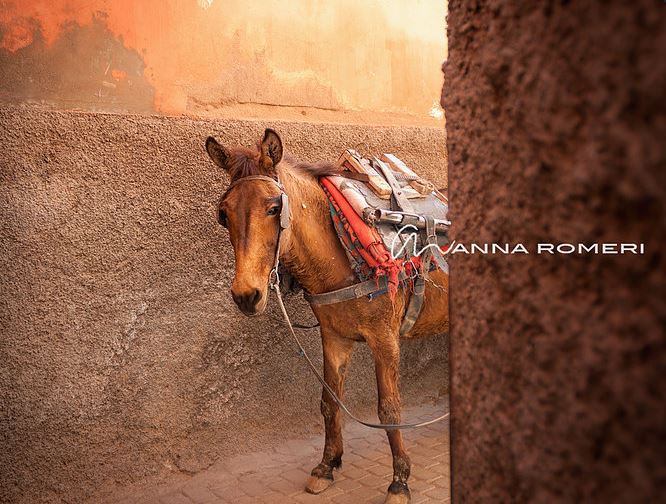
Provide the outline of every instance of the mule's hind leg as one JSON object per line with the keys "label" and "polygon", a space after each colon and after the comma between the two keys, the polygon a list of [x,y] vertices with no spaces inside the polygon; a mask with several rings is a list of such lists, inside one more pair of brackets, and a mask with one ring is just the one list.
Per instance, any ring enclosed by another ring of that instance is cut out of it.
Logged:
{"label": "mule's hind leg", "polygon": [[[399,389],[399,372],[400,352],[397,334],[395,337],[372,344],[371,349],[374,355],[378,390],[378,414],[380,421],[384,424],[399,424],[401,420],[401,405]],[[411,462],[404,447],[401,430],[386,430],[393,457],[393,479],[388,489],[385,504],[406,504],[410,502],[411,497],[407,482],[410,474]]]}
{"label": "mule's hind leg", "polygon": [[[311,493],[317,494],[329,487],[333,482],[333,469],[340,467],[343,450],[341,426],[342,415],[338,406],[326,390],[322,390],[321,409],[325,424],[325,442],[324,451],[321,463],[313,469],[306,485],[306,490]],[[338,397],[342,397],[346,371],[353,347],[354,341],[340,338],[322,331],[322,338],[324,369],[324,379]]]}

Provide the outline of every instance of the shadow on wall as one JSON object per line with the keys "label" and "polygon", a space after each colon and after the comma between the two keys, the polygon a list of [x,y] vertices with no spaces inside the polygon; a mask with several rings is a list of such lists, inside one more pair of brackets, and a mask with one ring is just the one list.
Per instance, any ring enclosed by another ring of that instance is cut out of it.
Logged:
{"label": "shadow on wall", "polygon": [[14,51],[0,49],[0,65],[3,75],[0,85],[0,97],[6,100],[20,100],[45,101],[62,104],[65,108],[108,109],[120,111],[148,112],[153,109],[154,91],[144,76],[145,65],[141,57],[136,51],[126,48],[121,41],[108,30],[103,18],[96,17],[91,24],[84,26],[71,22],[67,24],[58,38],[50,44],[45,40],[39,24],[33,20],[24,20],[23,31],[24,40],[12,43],[18,35],[8,38],[7,32],[0,32],[0,36]]}

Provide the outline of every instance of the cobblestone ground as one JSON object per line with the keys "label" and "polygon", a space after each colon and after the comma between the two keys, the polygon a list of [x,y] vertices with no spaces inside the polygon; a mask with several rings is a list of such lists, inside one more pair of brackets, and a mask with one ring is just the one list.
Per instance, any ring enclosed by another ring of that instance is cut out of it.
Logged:
{"label": "cobblestone ground", "polygon": [[[110,501],[125,504],[235,504],[258,503],[275,504],[290,503],[341,504],[382,503],[392,476],[392,460],[385,432],[367,428],[348,421],[343,430],[345,449],[342,468],[334,473],[336,483],[319,495],[306,494],[304,485],[311,469],[320,461],[324,435],[289,440],[270,450],[237,456],[218,463],[183,483],[158,487],[141,494]],[[412,461],[412,471],[409,481],[413,504],[450,502],[449,419],[418,429],[404,431],[406,446]],[[403,419],[410,422],[430,419],[441,414],[447,404],[439,404],[403,409]]]}

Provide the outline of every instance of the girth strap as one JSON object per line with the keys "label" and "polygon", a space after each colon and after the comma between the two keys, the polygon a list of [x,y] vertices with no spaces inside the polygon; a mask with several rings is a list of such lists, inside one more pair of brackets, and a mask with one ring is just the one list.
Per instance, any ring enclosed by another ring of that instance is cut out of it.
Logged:
{"label": "girth strap", "polygon": [[[350,286],[327,292],[318,294],[314,294],[304,291],[304,298],[312,305],[327,305],[360,298],[366,296],[372,299],[376,296],[386,293],[388,289],[388,276],[382,276],[377,279],[370,279]],[[401,281],[405,280],[407,277],[402,270],[397,278]]]}
{"label": "girth strap", "polygon": [[435,227],[435,219],[431,216],[424,216],[426,224],[425,228],[422,232],[422,238],[423,242],[427,247],[422,256],[422,265],[418,276],[414,283],[414,289],[400,327],[400,335],[403,336],[409,332],[415,324],[419,316],[423,306],[425,294],[425,286],[429,271],[432,259],[435,259],[435,261],[442,271],[448,272],[448,266],[438,246]]}
{"label": "girth strap", "polygon": [[430,262],[428,257],[424,262],[422,271],[415,280],[413,290],[399,330],[400,336],[406,335],[412,328],[415,324],[421,312],[423,306],[425,294],[425,285],[426,287],[425,276]]}

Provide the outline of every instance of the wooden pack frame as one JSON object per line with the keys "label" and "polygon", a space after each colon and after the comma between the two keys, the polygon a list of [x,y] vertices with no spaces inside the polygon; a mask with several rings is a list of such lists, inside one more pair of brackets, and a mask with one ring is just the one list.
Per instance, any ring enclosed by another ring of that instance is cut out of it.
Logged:
{"label": "wooden pack frame", "polygon": [[[365,174],[369,177],[368,185],[379,198],[384,199],[390,199],[392,194],[391,187],[380,173],[374,168],[369,160],[363,157],[355,149],[347,149],[341,155],[338,161],[338,166],[341,166],[353,172]],[[410,199],[423,197],[431,193],[434,189],[433,184],[419,177],[402,161],[393,154],[383,154],[381,159],[389,165],[392,171],[405,176],[406,178],[413,179],[404,184],[402,189],[404,196]]]}

